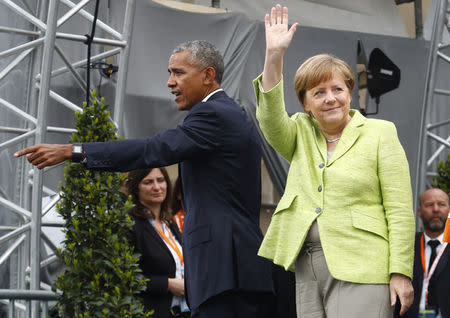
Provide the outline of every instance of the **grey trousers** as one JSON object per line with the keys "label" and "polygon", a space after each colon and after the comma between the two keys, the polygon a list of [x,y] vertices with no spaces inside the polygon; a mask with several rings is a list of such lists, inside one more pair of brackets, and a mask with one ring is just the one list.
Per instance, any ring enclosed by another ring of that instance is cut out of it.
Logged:
{"label": "grey trousers", "polygon": [[320,242],[317,242],[318,236],[315,238],[315,227],[307,238],[312,239],[316,242],[307,242],[300,253],[296,263],[296,269],[295,273],[296,281],[296,296],[297,318],[389,318],[393,317],[393,307],[390,306],[389,286],[386,284],[375,285],[371,284],[362,284],[352,283],[334,279],[329,272]]}

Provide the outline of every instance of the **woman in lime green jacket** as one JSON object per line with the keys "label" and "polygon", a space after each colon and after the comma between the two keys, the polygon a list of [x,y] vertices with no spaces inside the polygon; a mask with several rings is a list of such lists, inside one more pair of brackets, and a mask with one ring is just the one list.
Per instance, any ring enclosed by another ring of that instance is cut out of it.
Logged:
{"label": "woman in lime green jacket", "polygon": [[349,318],[354,317],[391,317],[396,298],[400,299],[402,315],[412,303],[413,291],[411,283],[415,226],[408,164],[393,123],[387,121],[364,118],[358,111],[350,110],[351,94],[354,84],[354,75],[347,63],[327,54],[314,56],[302,64],[296,73],[294,86],[305,113],[298,113],[289,118],[285,110],[282,78],[283,56],[293,37],[298,24],[288,27],[288,10],[277,4],[265,18],[266,34],[266,56],[263,74],[254,81],[258,105],[257,118],[267,141],[291,164],[284,192],[258,254],[296,273],[296,298],[298,318],[323,317]]}

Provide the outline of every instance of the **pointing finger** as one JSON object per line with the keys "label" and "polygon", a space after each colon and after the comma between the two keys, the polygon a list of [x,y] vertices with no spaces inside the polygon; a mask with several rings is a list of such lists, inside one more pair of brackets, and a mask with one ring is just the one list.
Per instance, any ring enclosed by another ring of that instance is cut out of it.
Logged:
{"label": "pointing finger", "polygon": [[17,158],[27,154],[32,153],[37,150],[37,146],[35,145],[36,146],[31,146],[23,149],[15,153],[14,152],[14,157],[16,157]]}

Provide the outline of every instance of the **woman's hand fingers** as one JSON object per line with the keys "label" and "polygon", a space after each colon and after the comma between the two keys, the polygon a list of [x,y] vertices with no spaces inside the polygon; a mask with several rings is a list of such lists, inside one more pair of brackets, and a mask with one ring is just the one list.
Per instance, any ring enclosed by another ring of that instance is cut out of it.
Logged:
{"label": "woman's hand fingers", "polygon": [[276,24],[276,8],[274,7],[271,8],[270,19],[270,26],[272,26]]}
{"label": "woman's hand fingers", "polygon": [[298,25],[297,22],[288,29],[288,8],[277,4],[276,6],[271,8],[270,14],[266,14],[264,18],[265,25],[266,45],[266,55],[262,79],[261,83],[265,91],[269,90],[275,86],[281,79],[283,67],[283,57],[285,52],[292,40],[294,34]]}
{"label": "woman's hand fingers", "polygon": [[283,20],[282,22],[282,10],[283,12],[281,5],[277,4],[276,8],[275,12],[276,10],[276,23],[278,24],[282,24]]}
{"label": "woman's hand fingers", "polygon": [[296,23],[288,29],[288,8],[277,4],[276,7],[272,7],[270,14],[266,14],[264,19],[265,23],[266,35],[266,47],[267,51],[278,52],[282,53],[286,50],[289,45],[296,30],[298,24]]}
{"label": "woman's hand fingers", "polygon": [[414,291],[412,286],[411,281],[407,276],[401,274],[395,273],[391,275],[390,284],[390,290],[391,306],[394,306],[398,295],[401,304],[400,315],[403,315],[409,308],[412,304],[414,299]]}

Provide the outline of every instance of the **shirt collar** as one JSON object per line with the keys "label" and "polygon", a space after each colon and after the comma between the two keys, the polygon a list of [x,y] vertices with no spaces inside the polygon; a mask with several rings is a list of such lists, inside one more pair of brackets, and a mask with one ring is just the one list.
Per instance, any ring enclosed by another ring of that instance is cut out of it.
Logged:
{"label": "shirt collar", "polygon": [[[442,243],[443,245],[443,239],[444,233],[441,233],[441,235],[435,238],[434,239],[439,241],[441,245]],[[425,246],[429,246],[427,245],[428,243],[431,239],[424,231],[425,245]]]}
{"label": "shirt collar", "polygon": [[218,89],[212,92],[203,99],[202,102],[206,102],[212,95],[220,91],[223,91],[223,89],[221,88]]}

